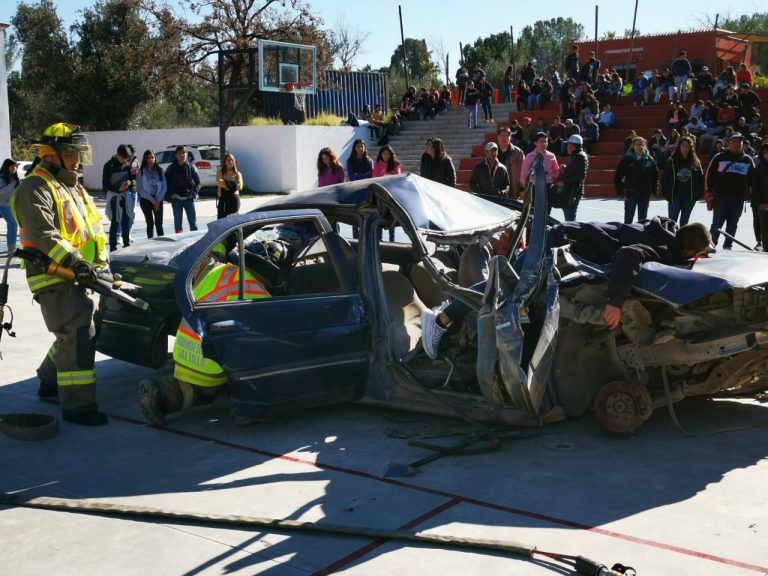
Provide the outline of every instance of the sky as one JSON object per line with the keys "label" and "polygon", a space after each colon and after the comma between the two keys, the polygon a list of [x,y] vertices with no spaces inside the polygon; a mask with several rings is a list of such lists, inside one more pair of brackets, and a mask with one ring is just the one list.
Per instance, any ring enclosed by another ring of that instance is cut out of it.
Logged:
{"label": "sky", "polygon": [[[458,61],[459,42],[472,44],[477,38],[506,31],[513,26],[516,40],[521,30],[536,21],[559,17],[570,17],[584,26],[589,37],[593,37],[595,4],[599,7],[598,37],[608,30],[620,33],[631,28],[635,0],[550,0],[535,2],[515,0],[504,2],[461,0],[410,1],[370,0],[307,0],[311,7],[323,18],[326,28],[334,28],[342,19],[349,29],[369,34],[364,49],[353,62],[358,68],[369,64],[375,69],[389,65],[390,59],[400,40],[398,5],[402,6],[405,37],[424,39],[432,50],[442,43],[449,55],[450,67],[455,68]],[[721,21],[726,17],[765,11],[764,2],[755,0],[677,0],[670,2],[659,0],[639,0],[636,28],[642,33],[666,32],[704,27],[708,17],[712,20],[719,11]],[[68,26],[77,20],[81,9],[94,5],[94,0],[53,0],[59,13]],[[0,10],[0,22],[9,22],[18,3],[14,0],[3,0]],[[186,0],[176,0],[182,6]]]}

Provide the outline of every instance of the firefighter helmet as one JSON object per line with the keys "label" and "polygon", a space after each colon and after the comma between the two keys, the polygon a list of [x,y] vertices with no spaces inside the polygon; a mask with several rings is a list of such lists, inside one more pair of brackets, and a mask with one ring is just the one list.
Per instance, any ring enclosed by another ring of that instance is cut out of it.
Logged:
{"label": "firefighter helmet", "polygon": [[46,147],[53,150],[60,155],[63,153],[77,153],[79,157],[79,163],[82,165],[88,165],[92,164],[92,149],[89,143],[87,135],[81,132],[79,126],[60,122],[49,126],[44,131],[40,139],[33,141],[32,145],[38,149],[40,157],[46,154]]}

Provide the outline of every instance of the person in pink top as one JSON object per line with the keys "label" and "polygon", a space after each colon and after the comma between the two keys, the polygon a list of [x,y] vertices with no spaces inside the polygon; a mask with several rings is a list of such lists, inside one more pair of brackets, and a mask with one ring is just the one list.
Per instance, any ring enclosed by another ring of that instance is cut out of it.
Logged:
{"label": "person in pink top", "polygon": [[318,187],[342,183],[345,181],[345,174],[343,166],[339,162],[335,153],[329,146],[320,150],[317,160],[318,180]]}
{"label": "person in pink top", "polygon": [[401,174],[401,165],[391,145],[384,145],[379,152],[374,167],[372,175],[374,177],[378,177],[388,175]]}
{"label": "person in pink top", "polygon": [[534,136],[534,150],[527,154],[523,160],[520,175],[520,184],[524,189],[528,173],[535,159],[540,155],[543,157],[543,166],[546,173],[546,180],[548,185],[553,185],[557,181],[560,169],[555,155],[547,150],[548,144],[548,137],[546,133],[540,132]]}
{"label": "person in pink top", "polygon": [[[373,177],[401,174],[401,164],[397,157],[393,148],[389,145],[385,145],[380,150],[376,159],[373,171]],[[389,241],[394,243],[395,235],[395,230],[393,226],[388,230],[389,236]]]}

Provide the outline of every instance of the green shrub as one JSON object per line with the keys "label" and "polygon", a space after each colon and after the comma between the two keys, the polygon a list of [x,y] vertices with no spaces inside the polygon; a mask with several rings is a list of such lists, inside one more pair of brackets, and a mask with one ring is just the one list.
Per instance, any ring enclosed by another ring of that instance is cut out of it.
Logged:
{"label": "green shrub", "polygon": [[249,121],[249,125],[252,126],[280,125],[282,125],[282,121],[278,118],[271,118],[259,116],[256,116]]}
{"label": "green shrub", "polygon": [[328,113],[321,113],[314,118],[308,119],[305,123],[305,125],[314,126],[340,126],[345,119],[335,115]]}
{"label": "green shrub", "polygon": [[753,78],[753,87],[758,88],[768,88],[768,76],[764,76],[755,75]]}

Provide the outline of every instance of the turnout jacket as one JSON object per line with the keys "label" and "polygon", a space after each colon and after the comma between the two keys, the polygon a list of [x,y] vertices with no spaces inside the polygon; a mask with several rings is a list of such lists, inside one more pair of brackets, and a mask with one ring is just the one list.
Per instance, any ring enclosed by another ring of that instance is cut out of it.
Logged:
{"label": "turnout jacket", "polygon": [[[80,260],[84,260],[99,268],[107,263],[106,239],[100,215],[92,199],[83,186],[79,184],[76,173],[42,161],[16,188],[11,200],[11,208],[20,228],[21,246],[26,249],[39,251],[61,266],[70,267]],[[66,280],[46,274],[44,268],[25,262],[27,280],[32,292],[37,292],[49,286],[66,282]]]}

